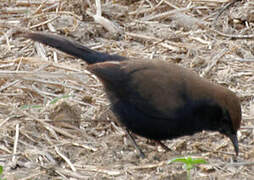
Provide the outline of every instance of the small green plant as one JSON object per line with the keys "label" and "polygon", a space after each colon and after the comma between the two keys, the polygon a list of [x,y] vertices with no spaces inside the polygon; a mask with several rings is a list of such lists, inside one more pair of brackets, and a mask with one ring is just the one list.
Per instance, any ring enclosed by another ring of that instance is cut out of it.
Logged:
{"label": "small green plant", "polygon": [[184,157],[179,157],[181,158],[176,158],[169,161],[169,164],[176,162],[180,162],[184,163],[184,168],[186,169],[187,173],[187,180],[191,180],[190,172],[192,168],[193,169],[195,165],[200,164],[206,164],[207,162],[207,161],[201,158]]}
{"label": "small green plant", "polygon": [[0,165],[0,180],[5,180],[7,179],[2,179],[3,171],[3,166]]}

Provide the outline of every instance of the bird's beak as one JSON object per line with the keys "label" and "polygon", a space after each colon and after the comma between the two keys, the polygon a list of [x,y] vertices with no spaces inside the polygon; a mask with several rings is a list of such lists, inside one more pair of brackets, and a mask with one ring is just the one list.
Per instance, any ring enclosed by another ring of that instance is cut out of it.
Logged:
{"label": "bird's beak", "polygon": [[239,152],[238,139],[236,134],[235,134],[232,134],[228,135],[228,136],[233,144],[235,151],[237,157]]}

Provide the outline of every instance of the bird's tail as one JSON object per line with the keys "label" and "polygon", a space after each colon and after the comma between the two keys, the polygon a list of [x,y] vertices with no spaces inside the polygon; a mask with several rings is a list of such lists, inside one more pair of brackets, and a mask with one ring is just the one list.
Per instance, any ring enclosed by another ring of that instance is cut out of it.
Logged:
{"label": "bird's tail", "polygon": [[84,46],[77,42],[69,40],[67,38],[56,35],[41,33],[23,33],[22,36],[39,42],[57,49],[66,53],[82,59],[88,63],[88,64],[92,64],[101,62],[110,61],[121,61],[126,60],[126,57],[121,56],[117,55],[112,55],[105,53],[98,52],[90,49]]}

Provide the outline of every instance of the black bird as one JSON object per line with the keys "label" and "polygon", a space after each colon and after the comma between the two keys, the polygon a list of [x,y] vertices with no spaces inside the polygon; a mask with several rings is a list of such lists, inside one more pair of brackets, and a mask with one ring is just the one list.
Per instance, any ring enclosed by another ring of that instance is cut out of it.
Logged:
{"label": "black bird", "polygon": [[239,98],[230,90],[219,85],[212,83],[205,79],[200,77],[196,73],[172,63],[166,62],[160,60],[132,59],[117,55],[112,55],[95,51],[88,48],[78,43],[59,36],[41,33],[24,33],[23,36],[50,46],[60,50],[83,60],[88,63],[88,70],[99,78],[103,84],[109,99],[112,105],[112,109],[121,124],[125,126],[127,130],[144,137],[157,141],[175,138],[186,135],[192,135],[203,130],[212,131],[217,131],[229,137],[233,144],[237,156],[239,151],[237,135],[237,131],[240,127],[241,119],[241,108]]}

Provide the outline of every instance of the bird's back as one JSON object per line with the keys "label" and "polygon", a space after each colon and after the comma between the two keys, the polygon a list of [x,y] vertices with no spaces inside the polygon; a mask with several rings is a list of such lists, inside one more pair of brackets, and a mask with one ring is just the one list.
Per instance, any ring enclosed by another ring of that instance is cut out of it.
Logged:
{"label": "bird's back", "polygon": [[[203,130],[207,130],[206,124],[208,126],[204,119],[205,124],[198,122],[203,120],[200,117],[195,119],[195,113],[199,113],[203,116],[208,116],[198,111],[209,109],[207,112],[213,114],[220,113],[220,108],[217,102],[213,101],[212,89],[207,91],[208,88],[213,88],[213,84],[200,78],[194,73],[186,70],[176,65],[170,63],[166,63],[162,61],[154,61],[144,60],[134,61],[131,60],[123,62],[112,62],[98,63],[94,65],[90,65],[88,69],[102,80],[111,100],[113,108],[122,123],[137,134],[154,139],[169,139],[184,135],[188,135]],[[205,87],[199,87],[199,93],[192,94],[192,88],[196,88],[201,84]],[[193,126],[193,124],[197,124],[197,126]]]}

